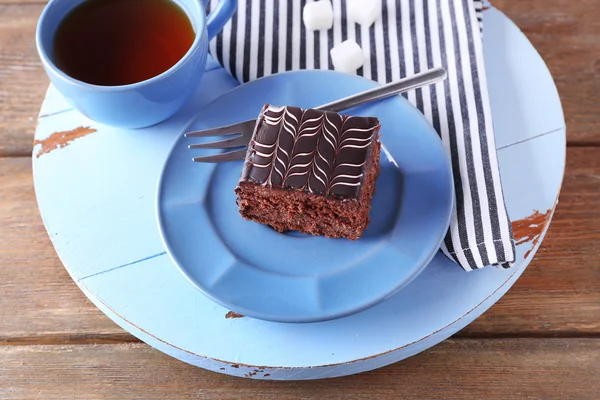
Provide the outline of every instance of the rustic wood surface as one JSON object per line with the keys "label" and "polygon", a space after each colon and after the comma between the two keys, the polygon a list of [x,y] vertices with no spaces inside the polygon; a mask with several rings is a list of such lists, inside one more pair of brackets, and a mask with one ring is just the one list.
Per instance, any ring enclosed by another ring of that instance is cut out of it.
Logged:
{"label": "rustic wood surface", "polygon": [[37,57],[34,39],[35,25],[45,2],[32,0],[0,0],[0,277],[0,399],[153,399],[172,398],[239,399],[343,398],[496,399],[597,399],[600,392],[600,177],[600,11],[595,0],[495,0],[494,5],[506,13],[522,29],[547,62],[561,93],[567,123],[568,135],[567,170],[558,208],[549,233],[528,269],[511,290],[493,308],[453,338],[411,359],[370,373],[325,381],[292,383],[260,382],[228,377],[194,368],[156,352],[119,328],[90,303],[71,280],[53,250],[38,213],[32,183],[30,154],[36,118],[48,81]]}
{"label": "rustic wood surface", "polygon": [[408,360],[372,372],[337,379],[288,383],[257,381],[231,377],[202,370],[180,362],[173,362],[169,357],[140,344],[102,345],[66,345],[12,346],[0,347],[0,375],[9,383],[0,389],[0,398],[7,400],[26,398],[37,399],[189,399],[194,398],[228,400],[246,399],[267,400],[306,399],[454,399],[458,400],[473,399],[499,400],[516,399],[597,399],[597,383],[588,368],[600,358],[600,339],[505,339],[491,340],[469,339],[450,339]]}

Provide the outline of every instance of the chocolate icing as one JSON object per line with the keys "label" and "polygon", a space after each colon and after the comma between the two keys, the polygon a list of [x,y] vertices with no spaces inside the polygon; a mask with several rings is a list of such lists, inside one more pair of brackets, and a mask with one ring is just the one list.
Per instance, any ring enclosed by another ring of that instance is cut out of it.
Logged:
{"label": "chocolate icing", "polygon": [[261,111],[249,146],[240,181],[248,181],[270,187],[301,190],[311,193],[330,195],[343,198],[358,198],[364,172],[368,165],[369,156],[377,137],[380,126],[379,121],[373,117],[359,117],[289,106],[281,107],[265,105]]}

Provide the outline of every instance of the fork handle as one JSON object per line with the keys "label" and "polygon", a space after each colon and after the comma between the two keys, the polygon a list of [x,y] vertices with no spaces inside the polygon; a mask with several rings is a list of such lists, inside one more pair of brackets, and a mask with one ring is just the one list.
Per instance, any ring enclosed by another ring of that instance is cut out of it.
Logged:
{"label": "fork handle", "polygon": [[413,89],[419,88],[442,80],[446,78],[447,74],[445,69],[440,67],[431,69],[391,83],[338,100],[314,108],[318,110],[337,112],[345,110],[370,102],[382,99]]}

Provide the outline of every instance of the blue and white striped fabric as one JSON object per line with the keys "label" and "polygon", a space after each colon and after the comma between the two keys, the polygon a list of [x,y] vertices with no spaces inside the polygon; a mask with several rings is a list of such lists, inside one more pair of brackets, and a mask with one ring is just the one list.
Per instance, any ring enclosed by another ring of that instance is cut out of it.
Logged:
{"label": "blue and white striped fabric", "polygon": [[[384,84],[436,66],[444,66],[449,74],[447,80],[427,88],[411,91],[404,96],[423,113],[441,136],[452,163],[457,201],[449,231],[441,249],[467,271],[493,265],[509,268],[514,263],[515,253],[512,229],[505,207],[498,167],[491,112],[484,65],[481,35],[483,6],[481,0],[383,0],[382,16],[370,27],[362,27],[346,19],[346,0],[332,0],[335,20],[332,30],[308,32],[302,22],[302,8],[309,0],[239,0],[238,11],[224,29],[210,44],[210,53],[241,83],[283,71],[305,69],[333,69],[328,50],[345,39],[354,39],[363,49],[365,64],[356,73]],[[211,0],[212,7],[219,0]]]}

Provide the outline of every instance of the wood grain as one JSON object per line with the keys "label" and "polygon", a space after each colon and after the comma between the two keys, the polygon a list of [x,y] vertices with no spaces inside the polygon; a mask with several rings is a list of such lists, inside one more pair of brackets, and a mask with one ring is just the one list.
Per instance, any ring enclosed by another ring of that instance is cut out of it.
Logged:
{"label": "wood grain", "polygon": [[547,64],[556,82],[563,105],[567,126],[569,144],[600,144],[600,73],[600,8],[597,0],[532,0],[528,1],[512,0],[492,0],[493,4],[515,22],[533,44]]}
{"label": "wood grain", "polygon": [[594,147],[584,148],[572,147],[567,150],[567,168],[556,212],[547,235],[533,261],[511,290],[492,309],[462,331],[461,336],[474,335],[479,337],[486,334],[497,336],[550,335],[560,336],[599,335],[600,331],[600,219],[600,148]]}
{"label": "wood grain", "polygon": [[0,156],[25,156],[31,153],[33,137],[35,130],[37,116],[49,81],[39,61],[35,44],[35,27],[43,6],[38,4],[30,5],[0,5]]}
{"label": "wood grain", "polygon": [[[568,165],[559,207],[547,237],[535,259],[515,285],[494,307],[457,335],[462,337],[583,336],[598,336],[600,332],[600,235],[600,161],[597,148],[570,148],[567,153]],[[123,340],[136,341],[115,325],[89,302],[68,276],[55,254],[38,214],[31,178],[31,161],[27,158],[0,158],[0,267],[2,295],[0,299],[0,341],[8,344],[117,342]]]}
{"label": "wood grain", "polygon": [[39,4],[43,4],[41,5],[48,3],[49,0],[0,0],[0,5],[18,5]]}
{"label": "wood grain", "polygon": [[[585,144],[600,144],[600,74],[596,74],[600,66],[600,21],[597,10],[597,0],[579,0],[575,3],[569,0],[496,0],[492,3],[512,18],[528,37],[548,64],[558,86],[566,116],[569,143],[578,145]],[[48,84],[48,80],[40,64],[35,45],[35,25],[44,5],[43,1],[0,0],[0,156],[26,156],[30,154],[37,115]]]}
{"label": "wood grain", "polygon": [[197,368],[173,359],[143,344],[82,346],[18,346],[0,347],[0,397],[5,400],[28,399],[183,399],[194,398],[226,400],[231,399],[366,399],[457,399],[542,399],[546,400],[595,399],[600,391],[600,339],[521,339],[475,340],[464,339],[447,341],[425,352],[404,361],[375,371],[343,378],[302,382],[271,382],[229,377]]}
{"label": "wood grain", "polygon": [[123,331],[92,304],[73,282],[60,262],[47,236],[37,209],[31,173],[31,158],[0,158],[0,277],[0,343],[50,343],[75,341],[79,342],[94,342],[132,340],[131,336]]}

